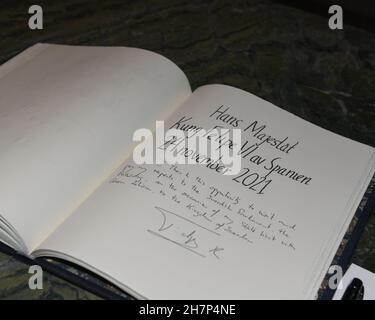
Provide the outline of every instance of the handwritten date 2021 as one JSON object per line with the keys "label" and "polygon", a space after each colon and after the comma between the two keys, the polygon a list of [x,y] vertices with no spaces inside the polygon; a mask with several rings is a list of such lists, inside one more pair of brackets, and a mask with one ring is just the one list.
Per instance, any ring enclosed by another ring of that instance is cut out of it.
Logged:
{"label": "handwritten date 2021", "polygon": [[233,178],[232,180],[243,185],[244,186],[258,194],[264,194],[265,189],[267,188],[272,181],[271,179],[267,179],[266,177],[260,177],[259,173],[252,172],[251,173],[249,168],[244,168],[239,175]]}

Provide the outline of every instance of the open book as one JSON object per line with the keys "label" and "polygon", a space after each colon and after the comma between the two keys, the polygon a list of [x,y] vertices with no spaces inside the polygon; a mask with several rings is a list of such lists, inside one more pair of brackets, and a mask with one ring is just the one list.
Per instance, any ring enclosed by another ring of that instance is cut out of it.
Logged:
{"label": "open book", "polygon": [[[163,299],[271,299],[314,298],[321,282],[373,174],[375,167],[375,149],[327,131],[297,117],[247,92],[226,85],[208,85],[191,92],[189,82],[183,72],[169,60],[155,53],[133,48],[86,47],[36,44],[0,67],[0,240],[28,257],[53,257],[67,260],[96,273],[138,298]],[[217,126],[230,129],[235,127],[242,130],[241,151],[242,166],[238,175],[225,175],[204,165],[136,164],[133,160],[133,133],[140,128],[155,129],[155,120],[165,120],[166,128],[189,127],[211,128]]]}

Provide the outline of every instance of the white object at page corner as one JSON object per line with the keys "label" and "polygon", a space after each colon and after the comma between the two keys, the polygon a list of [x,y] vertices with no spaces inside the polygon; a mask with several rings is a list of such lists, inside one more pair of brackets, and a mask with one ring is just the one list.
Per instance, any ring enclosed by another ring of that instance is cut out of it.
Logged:
{"label": "white object at page corner", "polygon": [[351,265],[345,274],[342,280],[342,287],[337,289],[334,295],[333,300],[340,300],[342,297],[346,289],[350,284],[353,279],[356,278],[360,279],[363,283],[364,287],[364,295],[363,300],[375,300],[375,274],[355,264],[351,264]]}

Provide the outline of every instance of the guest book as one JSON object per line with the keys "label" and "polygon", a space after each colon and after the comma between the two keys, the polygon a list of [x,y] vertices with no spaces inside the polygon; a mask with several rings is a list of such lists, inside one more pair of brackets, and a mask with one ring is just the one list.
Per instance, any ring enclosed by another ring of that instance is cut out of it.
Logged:
{"label": "guest book", "polygon": [[[192,92],[186,76],[174,63],[159,55],[142,49],[118,47],[91,47],[36,44],[0,67],[0,240],[28,258],[57,258],[77,265],[96,274],[137,298],[146,299],[314,299],[325,274],[374,174],[375,166],[374,149],[321,128],[279,108],[252,94],[233,87],[217,84],[205,85]],[[133,133],[140,128],[155,129],[155,120],[164,121],[167,129],[222,128],[241,130],[241,168],[237,174],[227,175],[206,164],[136,164],[131,156],[138,142],[133,140]]]}

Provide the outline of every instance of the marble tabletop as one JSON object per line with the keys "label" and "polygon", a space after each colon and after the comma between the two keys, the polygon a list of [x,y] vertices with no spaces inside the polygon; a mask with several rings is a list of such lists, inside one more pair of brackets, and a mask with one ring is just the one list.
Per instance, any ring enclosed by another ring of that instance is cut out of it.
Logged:
{"label": "marble tabletop", "polygon": [[[375,34],[344,24],[344,30],[332,30],[328,28],[328,17],[319,16],[267,0],[229,1],[169,1],[114,1],[87,0],[37,1],[44,11],[44,29],[31,31],[28,27],[28,9],[32,2],[3,0],[0,5],[0,63],[3,63],[29,46],[38,42],[81,45],[132,46],[148,49],[160,53],[175,62],[187,75],[193,89],[203,84],[222,83],[238,87],[251,92],[317,125],[358,141],[375,146]],[[47,273],[44,278],[44,290],[29,290],[28,285],[28,266],[0,252],[0,299],[18,298],[23,299],[53,298],[76,299],[94,299],[98,297]],[[353,257],[353,262],[375,272],[375,213],[373,213]]]}

